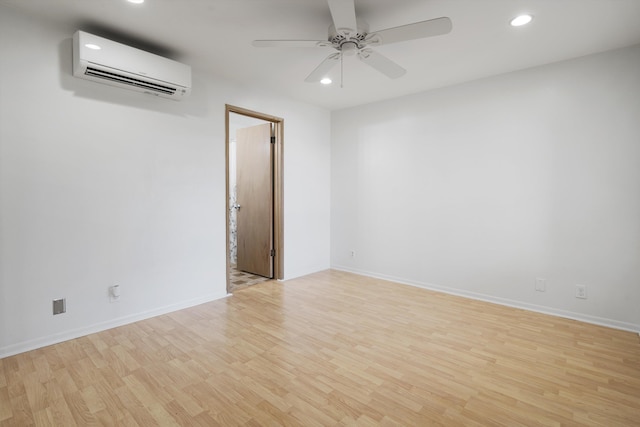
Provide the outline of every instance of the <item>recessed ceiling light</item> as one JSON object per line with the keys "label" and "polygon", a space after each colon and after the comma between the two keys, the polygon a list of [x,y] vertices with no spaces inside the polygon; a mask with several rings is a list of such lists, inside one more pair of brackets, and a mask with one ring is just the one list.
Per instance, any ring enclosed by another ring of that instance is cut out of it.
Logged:
{"label": "recessed ceiling light", "polygon": [[511,20],[510,23],[511,25],[516,27],[525,25],[531,22],[533,18],[532,15],[527,14],[523,14],[516,17]]}
{"label": "recessed ceiling light", "polygon": [[138,4],[144,3],[144,0],[126,0],[131,3]]}
{"label": "recessed ceiling light", "polygon": [[93,50],[99,50],[102,48],[98,45],[89,43],[84,45],[86,47]]}
{"label": "recessed ceiling light", "polygon": [[320,80],[320,83],[324,85],[328,85],[332,83],[332,80],[329,78],[324,78]]}

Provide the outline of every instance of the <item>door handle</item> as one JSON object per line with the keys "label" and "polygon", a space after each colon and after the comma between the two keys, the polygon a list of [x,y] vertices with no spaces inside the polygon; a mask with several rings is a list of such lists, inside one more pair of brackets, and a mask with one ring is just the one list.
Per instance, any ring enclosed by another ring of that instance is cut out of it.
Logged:
{"label": "door handle", "polygon": [[231,207],[234,209],[238,210],[242,207],[238,204],[235,204]]}

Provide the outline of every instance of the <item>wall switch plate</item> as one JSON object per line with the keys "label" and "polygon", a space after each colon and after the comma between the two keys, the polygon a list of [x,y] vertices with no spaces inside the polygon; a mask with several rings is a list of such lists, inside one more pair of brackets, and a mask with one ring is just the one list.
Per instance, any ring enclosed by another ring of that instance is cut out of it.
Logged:
{"label": "wall switch plate", "polygon": [[546,290],[546,279],[542,278],[536,278],[535,281],[535,290],[541,292],[545,292]]}
{"label": "wall switch plate", "polygon": [[62,298],[62,299],[53,300],[53,315],[61,314],[66,312],[66,299]]}
{"label": "wall switch plate", "polygon": [[587,299],[587,286],[585,285],[578,285],[580,284],[576,285],[576,292],[575,297],[578,298],[583,299]]}

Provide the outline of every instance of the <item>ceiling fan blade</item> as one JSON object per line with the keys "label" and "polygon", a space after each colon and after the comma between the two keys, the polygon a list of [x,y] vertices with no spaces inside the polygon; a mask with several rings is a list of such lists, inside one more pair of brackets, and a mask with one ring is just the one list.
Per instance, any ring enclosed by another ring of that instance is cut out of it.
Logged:
{"label": "ceiling fan blade", "polygon": [[315,83],[319,82],[322,78],[326,77],[326,75],[337,63],[340,58],[341,53],[337,52],[330,55],[326,58],[324,60],[304,81],[310,83]]}
{"label": "ceiling fan blade", "polygon": [[355,5],[354,0],[328,0],[328,2],[332,17],[336,30],[347,29],[355,32],[357,30],[357,26],[355,12]]}
{"label": "ceiling fan blade", "polygon": [[363,62],[390,78],[394,79],[403,76],[406,72],[406,70],[386,57],[370,49],[363,49],[358,52],[358,58]]}
{"label": "ceiling fan blade", "polygon": [[450,32],[452,28],[451,20],[447,17],[438,18],[414,23],[378,31],[371,34],[371,41],[370,45],[376,45],[387,44],[410,40],[435,36],[446,34]]}
{"label": "ceiling fan blade", "polygon": [[319,47],[332,47],[331,43],[327,41],[309,40],[254,40],[251,44],[255,47],[283,47],[287,48],[296,47],[308,48]]}

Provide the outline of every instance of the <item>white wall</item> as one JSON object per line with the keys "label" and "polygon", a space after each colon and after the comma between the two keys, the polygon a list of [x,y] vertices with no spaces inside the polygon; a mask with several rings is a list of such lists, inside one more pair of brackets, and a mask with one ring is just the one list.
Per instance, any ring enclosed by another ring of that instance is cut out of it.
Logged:
{"label": "white wall", "polygon": [[[194,69],[193,96],[182,102],[174,102],[71,77],[71,31],[53,27],[0,5],[0,357],[224,296],[225,292],[225,103],[285,118],[284,198],[285,278],[289,278],[329,268],[329,207],[330,115],[327,110],[287,100],[255,88],[237,87]],[[67,314],[52,316],[52,298],[67,298]],[[122,285],[121,301],[110,304],[107,291],[113,283]]]}
{"label": "white wall", "polygon": [[[365,274],[636,331],[640,331],[640,46],[636,46],[415,95],[332,113],[332,266]],[[575,284],[588,285],[588,300],[575,299]],[[535,277],[547,279],[546,292],[534,291]]]}

